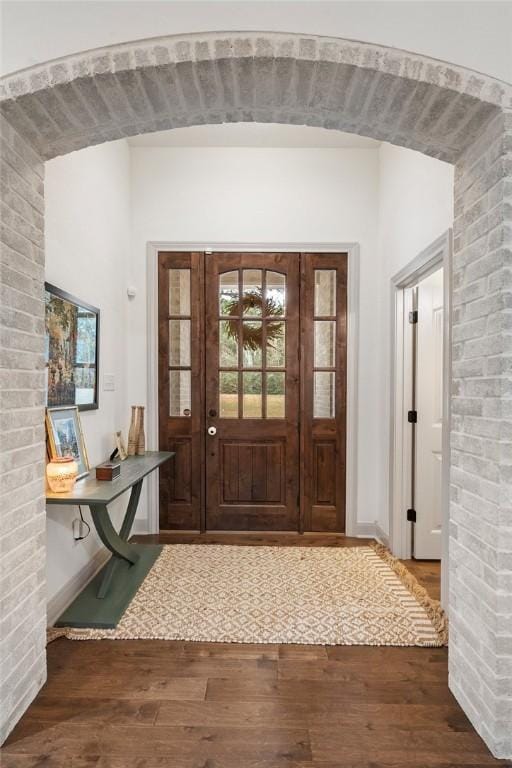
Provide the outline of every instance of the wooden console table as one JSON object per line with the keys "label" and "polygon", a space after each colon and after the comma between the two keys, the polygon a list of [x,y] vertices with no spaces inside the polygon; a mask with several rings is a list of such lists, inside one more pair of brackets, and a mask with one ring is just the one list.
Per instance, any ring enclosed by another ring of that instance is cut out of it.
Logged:
{"label": "wooden console table", "polygon": [[[121,475],[113,481],[97,481],[93,475],[94,470],[85,478],[76,482],[71,492],[58,494],[47,490],[46,504],[89,506],[95,528],[102,542],[112,554],[110,559],[59,618],[56,626],[103,628],[115,628],[130,602],[163,548],[158,545],[135,544],[128,541],[138,505],[144,478],[175,455],[169,452],[147,452],[142,456],[129,457],[121,463]],[[118,534],[114,528],[108,509],[109,504],[131,488],[131,492],[126,512]]]}

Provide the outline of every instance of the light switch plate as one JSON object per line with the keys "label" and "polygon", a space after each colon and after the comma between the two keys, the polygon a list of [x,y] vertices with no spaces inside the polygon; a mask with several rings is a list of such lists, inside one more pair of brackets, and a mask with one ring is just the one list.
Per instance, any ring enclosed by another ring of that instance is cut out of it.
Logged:
{"label": "light switch plate", "polygon": [[115,375],[113,374],[104,374],[103,379],[103,390],[106,391],[115,391]]}

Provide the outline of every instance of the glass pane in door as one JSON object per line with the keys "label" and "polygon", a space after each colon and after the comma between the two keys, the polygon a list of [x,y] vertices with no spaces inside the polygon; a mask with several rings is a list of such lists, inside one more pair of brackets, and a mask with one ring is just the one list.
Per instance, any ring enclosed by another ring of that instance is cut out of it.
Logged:
{"label": "glass pane in door", "polygon": [[169,315],[174,316],[190,316],[191,312],[190,291],[190,269],[180,269],[172,268],[168,270],[169,278]]}
{"label": "glass pane in door", "polygon": [[330,419],[335,417],[335,372],[315,371],[314,373],[313,414],[314,418],[323,418]]}
{"label": "glass pane in door", "polygon": [[261,321],[245,321],[244,319],[242,326],[243,362],[243,367],[261,367],[262,363],[262,345],[263,333]]}
{"label": "glass pane in door", "polygon": [[261,372],[243,372],[243,418],[262,418],[262,376]]}
{"label": "glass pane in door", "polygon": [[314,367],[335,367],[336,321],[314,321]]}
{"label": "glass pane in door", "polygon": [[191,358],[191,337],[190,335],[191,320],[169,320],[169,366],[181,366],[185,367],[190,366]]}
{"label": "glass pane in door", "polygon": [[285,366],[285,351],[286,347],[285,322],[268,322],[266,329],[266,365],[270,368],[281,368]]}
{"label": "glass pane in door", "polygon": [[219,277],[219,314],[222,316],[239,316],[239,276],[238,271],[223,272]]}
{"label": "glass pane in door", "polygon": [[179,417],[183,416],[188,417],[191,415],[191,370],[169,370],[170,397],[170,408],[169,412],[170,416]]}
{"label": "glass pane in door", "polygon": [[314,316],[334,316],[336,313],[336,271],[333,269],[316,269],[314,272]]}
{"label": "glass pane in door", "polygon": [[243,269],[243,288],[242,307],[244,316],[262,316],[262,271],[258,269]]}
{"label": "glass pane in door", "polygon": [[237,319],[236,321],[219,321],[219,365],[222,367],[238,367],[238,333],[239,323]]}
{"label": "glass pane in door", "polygon": [[267,418],[285,418],[285,376],[284,372],[270,372],[266,374],[266,414]]}
{"label": "glass pane in door", "polygon": [[283,316],[285,313],[286,297],[286,278],[284,274],[266,270],[265,308],[265,315],[270,316]]}
{"label": "glass pane in door", "polygon": [[222,371],[219,376],[219,414],[221,418],[238,418],[238,372],[230,372]]}

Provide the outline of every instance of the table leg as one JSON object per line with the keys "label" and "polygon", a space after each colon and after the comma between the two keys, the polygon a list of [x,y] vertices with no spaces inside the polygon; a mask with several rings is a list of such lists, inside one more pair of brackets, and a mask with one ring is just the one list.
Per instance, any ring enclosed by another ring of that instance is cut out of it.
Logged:
{"label": "table leg", "polygon": [[121,539],[127,540],[130,534],[136,513],[140,497],[143,482],[141,479],[132,487],[126,513],[119,534]]}
{"label": "table leg", "polygon": [[[103,537],[105,534],[105,529],[99,530],[97,519],[100,520],[100,525],[102,525],[105,518],[104,512],[99,512],[97,518],[95,516],[91,506],[91,513],[97,530],[103,542],[111,551],[112,555],[105,569],[104,574],[96,596],[101,600],[107,595],[112,579],[113,575],[120,558],[127,560],[132,564],[138,559],[138,555],[131,550],[128,554],[126,548],[123,555],[123,545],[127,540],[130,534],[140,497],[142,486],[142,480],[135,484],[132,488],[126,512],[118,535],[113,528],[115,536],[110,538],[110,544]],[[108,511],[106,514],[110,522]]]}
{"label": "table leg", "polygon": [[[112,629],[116,627],[162,552],[164,545],[158,544],[137,543],[129,540],[141,495],[144,473],[148,474],[146,460],[140,459],[141,472],[137,474],[139,478],[131,487],[131,492],[122,522],[118,530],[114,528],[107,504],[96,502],[89,496],[88,503],[95,528],[103,544],[111,554],[110,559],[89,582],[58,619],[56,626],[82,628]],[[139,457],[135,457],[128,462],[132,470]],[[110,498],[107,493],[99,498]]]}

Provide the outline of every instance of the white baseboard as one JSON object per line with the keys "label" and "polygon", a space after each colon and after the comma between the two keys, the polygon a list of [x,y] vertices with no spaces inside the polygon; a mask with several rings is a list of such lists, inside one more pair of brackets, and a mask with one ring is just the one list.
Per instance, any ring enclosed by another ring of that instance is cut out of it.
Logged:
{"label": "white baseboard", "polygon": [[109,551],[102,547],[78,573],[77,573],[48,601],[47,608],[47,626],[52,627],[59,617],[83,589],[99,571],[110,557]]}
{"label": "white baseboard", "polygon": [[369,522],[357,522],[356,527],[355,536],[361,538],[375,538],[380,543],[389,548],[389,537],[382,529],[377,521],[373,523]]}
{"label": "white baseboard", "polygon": [[149,528],[148,519],[146,518],[139,519],[135,518],[131,534],[132,535],[149,534]]}
{"label": "white baseboard", "polygon": [[382,529],[376,520],[375,527],[375,537],[378,541],[389,549],[389,537]]}
{"label": "white baseboard", "polygon": [[355,528],[355,536],[361,538],[376,538],[376,527],[375,523],[365,522],[357,522]]}

